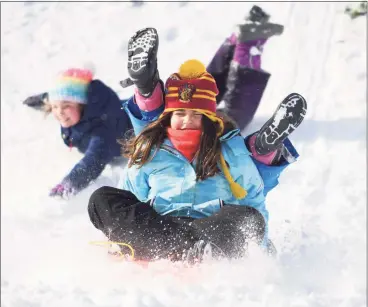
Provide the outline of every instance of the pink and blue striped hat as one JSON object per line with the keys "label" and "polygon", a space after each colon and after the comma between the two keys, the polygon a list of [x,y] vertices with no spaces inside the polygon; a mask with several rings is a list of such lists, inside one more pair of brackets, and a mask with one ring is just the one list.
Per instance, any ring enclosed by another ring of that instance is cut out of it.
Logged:
{"label": "pink and blue striped hat", "polygon": [[93,72],[87,69],[70,68],[59,75],[56,81],[55,87],[49,92],[49,100],[51,103],[55,101],[65,101],[83,104],[87,104],[87,91],[89,84],[93,78]]}

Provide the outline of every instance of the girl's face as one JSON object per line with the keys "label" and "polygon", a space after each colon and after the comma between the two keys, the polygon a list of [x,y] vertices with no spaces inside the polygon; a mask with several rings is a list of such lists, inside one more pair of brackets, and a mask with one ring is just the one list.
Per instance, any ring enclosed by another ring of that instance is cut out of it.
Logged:
{"label": "girl's face", "polygon": [[196,111],[187,109],[181,109],[172,112],[171,121],[171,128],[177,130],[201,130],[202,128],[202,114]]}
{"label": "girl's face", "polygon": [[52,105],[52,112],[55,118],[59,121],[60,125],[64,128],[68,128],[75,125],[80,121],[81,115],[81,104],[65,101],[55,101],[57,102],[52,102],[51,107]]}

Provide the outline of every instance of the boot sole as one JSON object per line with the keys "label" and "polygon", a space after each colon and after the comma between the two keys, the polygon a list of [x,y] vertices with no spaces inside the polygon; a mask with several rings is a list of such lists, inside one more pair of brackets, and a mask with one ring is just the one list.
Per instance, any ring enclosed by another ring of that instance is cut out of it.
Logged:
{"label": "boot sole", "polygon": [[[158,35],[156,29],[152,28],[146,28],[136,32],[134,36],[129,40],[128,45],[128,69],[135,75],[139,75],[143,71],[154,54],[157,53],[158,45]],[[130,78],[134,81],[136,79]]]}
{"label": "boot sole", "polygon": [[[300,125],[306,115],[307,105],[306,100],[300,94],[292,93],[287,96],[280,104],[272,117],[268,120],[259,133],[260,138],[258,143],[256,142],[256,149],[258,153],[262,155],[267,154],[277,149],[280,144]],[[257,145],[260,141],[260,146]]]}
{"label": "boot sole", "polygon": [[263,39],[267,39],[273,36],[282,34],[284,30],[284,26],[279,24],[270,23],[260,24],[250,23],[252,24],[247,24],[239,25],[240,34],[239,35],[239,42],[244,42],[252,40]]}

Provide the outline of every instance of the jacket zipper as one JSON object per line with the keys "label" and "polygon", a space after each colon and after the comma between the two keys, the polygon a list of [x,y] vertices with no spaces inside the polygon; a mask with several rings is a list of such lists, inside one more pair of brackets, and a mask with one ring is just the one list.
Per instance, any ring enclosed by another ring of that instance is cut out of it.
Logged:
{"label": "jacket zipper", "polygon": [[[162,149],[172,154],[180,159],[185,161],[185,162],[189,163],[192,168],[194,169],[192,164],[186,159],[183,159],[179,153],[174,149],[167,145],[163,144],[161,145],[161,149]],[[193,204],[195,203],[196,195],[196,185],[195,185],[193,193],[193,200],[191,209],[193,212]],[[185,178],[184,179],[185,181]]]}

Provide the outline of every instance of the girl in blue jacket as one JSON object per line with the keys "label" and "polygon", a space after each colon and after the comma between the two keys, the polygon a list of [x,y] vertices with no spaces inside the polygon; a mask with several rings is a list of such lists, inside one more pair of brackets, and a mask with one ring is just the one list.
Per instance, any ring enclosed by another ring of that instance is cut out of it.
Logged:
{"label": "girl in blue jacket", "polygon": [[85,155],[50,192],[50,196],[59,196],[66,198],[80,191],[101,174],[107,164],[113,162],[115,158],[120,157],[120,146],[116,140],[124,138],[127,131],[132,128],[130,120],[126,113],[121,107],[121,101],[115,92],[101,81],[93,78],[92,72],[86,69],[72,68],[64,71],[58,76],[53,89],[46,93],[28,98],[25,103],[29,105],[43,106],[47,113],[52,113],[61,125],[60,134],[65,144],[69,147],[76,147]]}
{"label": "girl in blue jacket", "polygon": [[[128,71],[136,86],[135,94],[125,106],[133,125],[136,137],[129,140],[124,147],[129,162],[122,179],[121,189],[103,187],[94,192],[90,199],[88,209],[92,223],[110,239],[131,245],[137,258],[152,259],[166,257],[177,259],[183,256],[188,260],[201,259],[204,254],[215,252],[218,256],[241,257],[249,239],[266,246],[268,214],[265,204],[265,184],[254,161],[271,156],[269,165],[263,160],[264,167],[279,168],[274,180],[287,164],[285,152],[288,145],[284,143],[285,139],[302,121],[306,107],[305,99],[297,94],[291,94],[280,104],[274,115],[260,131],[245,140],[232,122],[216,112],[217,85],[213,77],[198,60],[189,60],[181,66],[179,72],[170,76],[164,87],[158,78],[157,61],[158,36],[154,28],[148,28],[136,33],[128,44]],[[275,180],[269,188],[276,185]],[[281,157],[275,162],[275,156]]]}
{"label": "girl in blue jacket", "polygon": [[[33,96],[25,100],[24,104],[37,108],[45,106],[44,102],[48,101],[47,108],[53,112],[58,120],[62,120],[62,116],[55,113],[66,113],[70,110],[75,111],[76,118],[72,126],[69,121],[67,126],[61,121],[61,136],[65,144],[69,147],[76,147],[85,156],[69,172],[60,183],[51,190],[50,196],[58,196],[67,197],[78,192],[99,176],[107,164],[112,163],[120,157],[119,146],[117,140],[122,138],[131,127],[131,123],[125,111],[121,108],[119,99],[116,93],[99,80],[93,80],[91,71],[80,69],[71,69],[65,71],[54,91]],[[269,22],[269,16],[258,7],[254,6],[249,13],[244,24],[239,26],[239,34],[233,34],[222,44],[210,63],[207,69],[214,77],[219,88],[219,94],[216,98],[219,109],[230,115],[235,121],[241,131],[247,126],[254,116],[268,82],[270,74],[261,69],[261,51],[268,38],[282,33],[283,27]],[[146,113],[144,107],[142,112],[138,108],[138,113],[144,117]],[[262,176],[262,164],[257,164]],[[72,78],[67,74],[76,75]],[[157,107],[153,103],[150,107]],[[162,113],[162,108],[157,110]]]}

